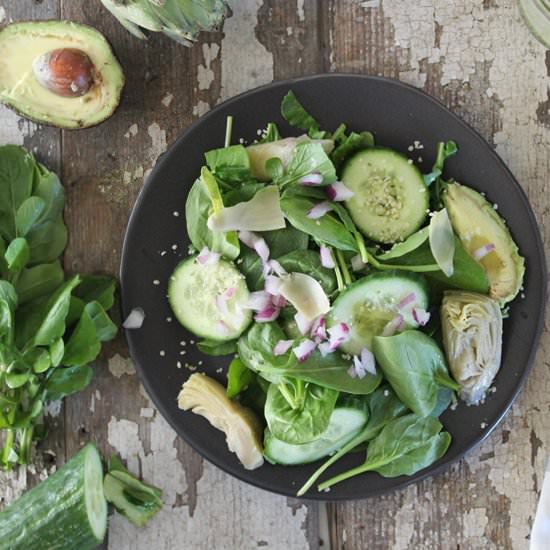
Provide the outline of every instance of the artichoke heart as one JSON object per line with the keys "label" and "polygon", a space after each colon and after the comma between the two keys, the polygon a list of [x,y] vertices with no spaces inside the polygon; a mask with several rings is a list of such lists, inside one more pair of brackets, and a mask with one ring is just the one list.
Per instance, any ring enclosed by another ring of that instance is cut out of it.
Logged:
{"label": "artichoke heart", "polygon": [[498,302],[490,297],[473,292],[459,291],[446,291],[441,308],[441,316],[444,346],[452,375],[460,385],[460,397],[468,404],[479,404],[500,368],[502,347],[502,315]]}
{"label": "artichoke heart", "polygon": [[195,373],[184,383],[178,398],[178,405],[180,409],[189,410],[204,417],[216,428],[224,432],[229,450],[235,453],[245,468],[251,470],[260,467],[263,463],[263,451],[261,441],[262,429],[258,419],[251,410],[228,398],[224,387],[217,381],[203,374]]}

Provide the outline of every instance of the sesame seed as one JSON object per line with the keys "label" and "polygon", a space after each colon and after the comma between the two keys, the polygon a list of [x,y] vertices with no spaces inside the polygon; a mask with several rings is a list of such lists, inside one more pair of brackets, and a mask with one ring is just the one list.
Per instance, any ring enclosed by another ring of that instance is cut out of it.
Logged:
{"label": "sesame seed", "polygon": [[423,159],[420,155],[417,160],[420,164],[421,163],[423,162]]}
{"label": "sesame seed", "polygon": [[384,396],[387,397],[391,394],[390,393],[389,390],[385,389],[387,390],[384,390]]}
{"label": "sesame seed", "polygon": [[413,145],[409,145],[411,146],[408,146],[408,151],[412,152],[414,150],[414,146]]}
{"label": "sesame seed", "polygon": [[177,217],[179,216],[179,212],[178,211],[174,211],[173,214],[173,216]]}
{"label": "sesame seed", "polygon": [[223,370],[223,368],[218,368],[216,371],[216,373],[221,373]]}
{"label": "sesame seed", "polygon": [[185,352],[187,351],[183,350],[179,352],[180,355],[184,355],[187,353]]}
{"label": "sesame seed", "polygon": [[165,250],[160,252],[160,256],[163,256],[167,254],[167,253]]}
{"label": "sesame seed", "polygon": [[493,207],[496,211],[498,208],[498,204],[495,203],[494,205],[493,203]]}
{"label": "sesame seed", "polygon": [[525,299],[526,296],[525,293],[522,292],[520,295],[521,299]]}
{"label": "sesame seed", "polygon": [[203,363],[203,361],[201,360],[199,360],[198,364],[200,367]]}
{"label": "sesame seed", "polygon": [[182,367],[182,365],[180,361],[177,361],[176,365],[178,369]]}
{"label": "sesame seed", "polygon": [[487,426],[488,425],[484,422],[483,421],[480,425],[481,429],[485,429]]}
{"label": "sesame seed", "polygon": [[186,341],[182,341],[184,340],[180,341],[180,345],[183,346],[187,345],[186,344]]}
{"label": "sesame seed", "polygon": [[160,281],[158,279],[154,279],[156,280],[153,280],[153,285],[157,286],[160,285]]}
{"label": "sesame seed", "polygon": [[412,165],[413,164],[413,160],[412,159],[408,159],[407,163]]}
{"label": "sesame seed", "polygon": [[164,350],[160,350],[159,355],[163,357],[166,355],[165,351]]}
{"label": "sesame seed", "polygon": [[178,247],[178,245],[177,244],[173,244],[171,247],[172,250],[176,250]]}
{"label": "sesame seed", "polygon": [[192,344],[195,344],[195,341],[194,340],[190,340],[191,345]]}
{"label": "sesame seed", "polygon": [[257,131],[257,135],[260,136],[261,136],[263,131],[262,129],[258,129]]}
{"label": "sesame seed", "polygon": [[172,316],[171,318],[170,316],[166,318],[166,320],[168,323],[172,322]]}

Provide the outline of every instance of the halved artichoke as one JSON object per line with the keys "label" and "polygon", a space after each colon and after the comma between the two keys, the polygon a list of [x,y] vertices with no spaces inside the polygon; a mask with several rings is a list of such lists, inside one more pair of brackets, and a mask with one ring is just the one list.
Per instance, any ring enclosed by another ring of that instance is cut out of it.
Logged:
{"label": "halved artichoke", "polygon": [[123,26],[135,36],[141,39],[148,38],[142,29],[154,32],[161,32],[180,43],[190,47],[196,40],[199,32],[212,30],[222,23],[227,14],[227,3],[223,0],[101,0],[103,5],[114,15]]}
{"label": "halved artichoke", "polygon": [[258,419],[253,411],[228,398],[224,387],[217,381],[201,373],[195,373],[184,383],[178,398],[178,407],[184,410],[189,410],[206,418],[212,426],[224,432],[229,450],[235,453],[245,468],[251,470],[260,467],[263,463],[263,450],[261,441],[262,433],[262,428]]}
{"label": "halved artichoke", "polygon": [[500,367],[502,346],[502,316],[498,301],[478,293],[463,291],[446,291],[441,308],[441,318],[443,333],[443,342],[452,375],[461,386],[460,397],[469,404],[478,404],[484,397]]}

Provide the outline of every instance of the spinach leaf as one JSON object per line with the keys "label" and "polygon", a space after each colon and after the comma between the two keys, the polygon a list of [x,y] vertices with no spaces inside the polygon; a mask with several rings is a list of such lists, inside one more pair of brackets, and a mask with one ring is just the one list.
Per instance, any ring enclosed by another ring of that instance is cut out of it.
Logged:
{"label": "spinach leaf", "polygon": [[9,271],[15,274],[20,272],[27,264],[30,258],[30,252],[28,244],[25,238],[19,237],[11,241],[4,255],[7,265]]}
{"label": "spinach leaf", "polygon": [[281,105],[281,113],[284,119],[292,126],[308,132],[311,130],[318,131],[320,127],[317,121],[309,114],[298,100],[292,89],[283,98]]}
{"label": "spinach leaf", "polygon": [[203,178],[199,178],[194,183],[188,195],[185,208],[186,214],[187,233],[194,247],[199,250],[206,246],[212,251],[221,253],[225,257],[229,259],[234,259],[238,257],[240,249],[239,241],[235,232],[221,233],[223,232],[213,232],[208,228],[207,223],[208,218],[212,212],[212,198]]}
{"label": "spinach leaf", "polygon": [[65,199],[64,190],[63,186],[59,180],[58,176],[54,173],[49,171],[43,166],[37,163],[34,176],[33,189],[33,194],[44,201],[45,207],[39,219],[43,220],[47,219],[56,220],[62,217]]}
{"label": "spinach leaf", "polygon": [[299,230],[311,236],[317,241],[341,250],[357,252],[357,245],[353,236],[340,220],[330,213],[326,214],[317,220],[312,219],[307,216],[308,212],[314,207],[316,203],[306,198],[302,198],[290,195],[284,195],[281,199],[281,207],[285,216],[292,225]]}
{"label": "spinach leaf", "polygon": [[95,323],[86,305],[82,313],[79,321],[65,345],[62,364],[66,366],[80,366],[92,362],[97,356],[101,348],[101,344],[97,332]]}
{"label": "spinach leaf", "polygon": [[442,424],[436,419],[432,417],[421,418],[414,414],[409,414],[393,420],[385,426],[378,436],[372,440],[368,447],[367,458],[364,464],[338,475],[319,485],[319,490],[324,490],[331,486],[344,480],[369,471],[375,471],[386,477],[395,477],[401,475],[411,475],[427,467],[443,456],[447,450],[451,439],[447,432],[441,432]]}
{"label": "spinach leaf", "polygon": [[363,398],[368,407],[369,413],[368,422],[355,437],[324,462],[308,479],[304,485],[298,491],[297,496],[303,495],[329,467],[335,463],[348,453],[358,449],[366,442],[376,437],[387,424],[396,418],[406,414],[407,410],[406,408],[397,397],[389,385],[383,385],[367,396]]}
{"label": "spinach leaf", "polygon": [[64,346],[64,341],[62,337],[52,343],[49,347],[49,352],[52,366],[56,367],[60,365],[63,358],[64,352],[65,351]]}
{"label": "spinach leaf", "polygon": [[228,341],[227,342],[205,339],[198,342],[196,347],[203,353],[213,356],[222,356],[231,354],[236,352],[237,348],[236,340]]}
{"label": "spinach leaf", "polygon": [[229,207],[242,202],[246,202],[252,199],[258,191],[264,188],[265,184],[257,182],[244,182],[239,187],[235,187],[223,194],[223,202],[225,206]]}
{"label": "spinach leaf", "polygon": [[282,267],[288,272],[297,272],[306,274],[311,276],[318,281],[327,295],[332,294],[336,289],[336,278],[333,269],[329,269],[322,266],[319,253],[312,250],[297,250],[279,257],[278,260]]}
{"label": "spinach leaf", "polygon": [[49,369],[52,365],[50,354],[48,350],[44,348],[31,348],[24,354],[22,358],[28,365],[32,366],[32,370],[37,374],[44,372]]}
{"label": "spinach leaf", "polygon": [[65,328],[65,321],[69,308],[72,290],[80,283],[80,276],[74,276],[62,285],[47,299],[42,301],[38,304],[30,303],[16,312],[16,341],[18,346],[22,347],[31,343],[35,346],[48,346],[64,334]]}
{"label": "spinach leaf", "polygon": [[16,284],[16,288],[19,299],[19,303],[22,305],[41,297],[51,293],[63,283],[64,279],[64,273],[59,260],[50,263],[37,265],[33,267],[23,269],[20,274]]}
{"label": "spinach leaf", "polygon": [[260,324],[256,323],[238,340],[238,348],[239,356],[245,365],[270,382],[277,384],[287,377],[291,377],[355,395],[365,395],[374,391],[379,385],[381,381],[381,374],[374,375],[368,374],[362,379],[353,378],[347,373],[351,365],[350,360],[346,360],[340,353],[334,352],[324,357],[316,350],[305,362],[299,362],[294,353],[290,350],[285,354],[278,356],[273,356],[273,349],[278,341],[286,339],[285,333],[277,323],[268,323]]}
{"label": "spinach leaf", "polygon": [[96,301],[107,311],[113,307],[114,301],[114,295],[116,288],[116,282],[114,278],[108,276],[94,275],[82,275],[80,284],[74,289],[73,296],[79,298],[85,303]]}
{"label": "spinach leaf", "polygon": [[436,405],[429,415],[438,418],[451,404],[453,399],[454,393],[452,389],[444,387],[440,387],[438,391]]}
{"label": "spinach leaf", "polygon": [[[455,288],[475,291],[482,293],[487,293],[489,289],[489,282],[485,271],[465,250],[459,239],[455,235],[455,252],[453,260],[454,270],[452,277],[448,277],[440,270],[426,272],[425,275],[434,283],[433,290],[437,287],[444,289]],[[399,256],[392,254],[397,245],[381,257],[387,265],[397,264],[401,266],[414,266],[435,264],[435,260],[431,252],[429,243],[426,238],[414,249]],[[412,236],[419,241],[405,241],[401,250],[404,251],[409,244],[412,246],[420,241],[424,236],[423,230]]]}
{"label": "spinach leaf", "polygon": [[14,312],[18,304],[18,295],[13,285],[7,281],[3,280],[0,280],[0,299],[5,300],[9,308],[12,313]]}
{"label": "spinach leaf", "polygon": [[46,395],[48,400],[56,400],[80,391],[88,386],[93,376],[93,370],[89,365],[68,367],[60,367],[55,369],[49,378],[46,387]]}
{"label": "spinach leaf", "polygon": [[373,337],[373,352],[384,375],[401,401],[411,410],[420,416],[428,416],[434,409],[438,401],[439,387],[445,387],[456,391],[460,386],[449,376],[443,353],[431,338],[419,331],[409,330],[397,335],[388,337]]}
{"label": "spinach leaf", "polygon": [[320,143],[307,140],[297,144],[287,167],[286,175],[278,182],[282,187],[297,182],[302,178],[312,173],[320,173],[323,177],[323,184],[329,184],[337,180],[334,166]]}
{"label": "spinach leaf", "polygon": [[90,301],[84,308],[88,313],[94,324],[97,337],[100,342],[104,342],[113,340],[117,333],[117,327],[112,321],[99,301]]}
{"label": "spinach leaf", "polygon": [[330,158],[337,170],[341,167],[345,160],[358,151],[365,148],[375,146],[374,138],[371,132],[365,131],[360,133],[352,132],[334,149],[330,155]]}
{"label": "spinach leaf", "polygon": [[52,262],[59,258],[67,245],[68,235],[67,229],[61,217],[55,220],[47,219],[38,225],[34,226],[27,234],[26,238],[28,242],[30,250],[30,265]]}
{"label": "spinach leaf", "polygon": [[38,221],[45,210],[46,204],[42,198],[35,196],[31,196],[22,203],[18,209],[15,216],[16,230],[17,234],[23,237],[27,235],[28,233]]}
{"label": "spinach leaf", "polygon": [[34,175],[35,163],[33,156],[22,148],[14,145],[0,146],[0,233],[8,242],[17,237],[16,222],[16,213],[19,208],[31,195]]}
{"label": "spinach leaf", "polygon": [[326,430],[339,393],[327,388],[300,380],[287,379],[282,381],[278,385],[272,384],[269,388],[265,408],[265,418],[269,429],[273,436],[282,441],[292,444],[302,444],[310,442],[316,439]]}
{"label": "spinach leaf", "polygon": [[214,175],[224,181],[232,183],[239,183],[251,179],[250,162],[246,148],[242,145],[235,145],[227,147],[221,148],[209,151],[205,153],[206,163]]}
{"label": "spinach leaf", "polygon": [[255,379],[256,377],[255,373],[244,365],[244,364],[240,359],[236,357],[231,362],[228,369],[227,376],[228,383],[227,386],[227,396],[231,399],[242,393]]}

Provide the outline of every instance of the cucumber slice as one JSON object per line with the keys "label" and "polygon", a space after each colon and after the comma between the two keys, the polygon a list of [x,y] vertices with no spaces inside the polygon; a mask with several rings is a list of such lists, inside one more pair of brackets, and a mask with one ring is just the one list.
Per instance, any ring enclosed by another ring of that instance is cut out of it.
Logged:
{"label": "cucumber slice", "polygon": [[[229,262],[222,260],[210,265],[202,265],[198,263],[195,255],[179,263],[171,276],[168,288],[168,300],[177,319],[185,327],[198,336],[219,341],[228,341],[239,337],[251,321],[252,315],[250,309],[245,309],[249,298],[249,292],[243,275]],[[234,289],[234,294],[229,298],[222,298],[224,309],[219,307],[219,300],[229,289]]]}
{"label": "cucumber slice", "polygon": [[429,201],[428,189],[420,172],[406,157],[395,151],[383,148],[370,148],[359,152],[346,162],[342,175],[342,181],[355,195],[345,203],[353,219],[361,231],[372,240],[384,243],[393,243],[403,240],[420,228],[426,218]]}
{"label": "cucumber slice", "polygon": [[[371,274],[350,285],[334,302],[327,321],[329,327],[339,323],[346,323],[350,329],[350,339],[342,345],[341,349],[352,354],[359,354],[364,347],[371,349],[372,337],[382,334],[386,324],[399,314],[403,315],[404,323],[408,328],[417,326],[412,314],[414,308],[428,309],[428,290],[427,285],[423,277],[415,273],[396,271],[385,271]],[[401,301],[412,293],[416,296],[402,311],[398,307]]]}
{"label": "cucumber slice", "polygon": [[103,494],[103,469],[99,453],[93,444],[88,444],[53,475],[39,485],[28,492],[0,513],[0,550],[37,550],[41,549],[56,550],[86,550],[94,548],[103,541],[107,528],[107,504]]}
{"label": "cucumber slice", "polygon": [[343,406],[336,406],[330,418],[329,425],[319,438],[309,443],[300,445],[290,444],[277,439],[267,429],[264,441],[264,455],[267,460],[273,463],[288,465],[304,464],[313,462],[335,451],[350,441],[358,433],[368,420],[367,410]]}

